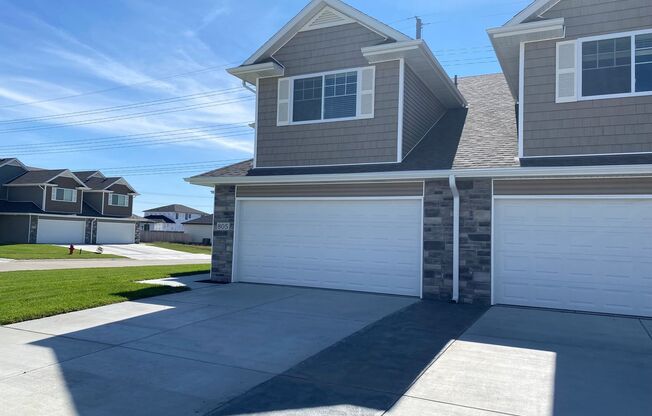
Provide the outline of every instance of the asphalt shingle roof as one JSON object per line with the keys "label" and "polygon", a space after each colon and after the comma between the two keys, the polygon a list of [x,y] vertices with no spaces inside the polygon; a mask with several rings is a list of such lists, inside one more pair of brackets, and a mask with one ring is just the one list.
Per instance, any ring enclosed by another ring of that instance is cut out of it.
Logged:
{"label": "asphalt shingle roof", "polygon": [[153,222],[162,223],[174,223],[174,221],[165,216],[161,215],[146,215],[144,218]]}
{"label": "asphalt shingle roof", "polygon": [[212,225],[213,223],[213,216],[212,214],[210,215],[205,215],[198,218],[183,222],[183,224],[200,225]]}
{"label": "asphalt shingle roof", "polygon": [[103,190],[109,187],[114,183],[121,179],[120,177],[112,177],[106,178],[96,177],[92,177],[84,180],[84,184],[88,187],[94,190]]}
{"label": "asphalt shingle roof", "polygon": [[207,215],[207,213],[189,207],[181,204],[173,204],[150,209],[143,211],[144,212],[171,212],[199,214]]}
{"label": "asphalt shingle roof", "polygon": [[72,173],[80,179],[80,180],[85,181],[92,175],[97,173],[100,172],[96,170],[94,171],[77,171]]}
{"label": "asphalt shingle roof", "polygon": [[198,175],[197,177],[226,177],[308,174],[353,173],[393,171],[462,169],[508,167],[517,166],[518,145],[516,121],[516,109],[503,74],[489,74],[458,79],[459,89],[468,101],[468,108],[448,111],[401,163],[322,167],[276,168],[254,168],[251,159]]}
{"label": "asphalt shingle roof", "polygon": [[46,183],[59,174],[65,171],[65,169],[58,169],[56,170],[32,170],[28,171],[22,175],[8,183],[14,185],[29,184],[42,184]]}

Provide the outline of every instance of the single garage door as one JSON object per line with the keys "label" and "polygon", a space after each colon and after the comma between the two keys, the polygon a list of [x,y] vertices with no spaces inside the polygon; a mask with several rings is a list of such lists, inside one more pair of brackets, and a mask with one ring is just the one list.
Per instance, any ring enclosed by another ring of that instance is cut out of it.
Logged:
{"label": "single garage door", "polygon": [[135,242],[135,223],[102,222],[97,222],[97,236],[96,240],[97,244],[130,244]]}
{"label": "single garage door", "polygon": [[508,199],[495,199],[494,248],[494,303],[532,306],[634,315],[652,316],[652,199],[565,198],[561,199]]}
{"label": "single garage door", "polygon": [[37,243],[42,244],[83,244],[85,241],[85,221],[62,220],[44,219],[39,217],[37,232]]}
{"label": "single garage door", "polygon": [[293,285],[420,296],[422,204],[421,199],[385,199],[381,200],[238,200],[235,276],[236,281]]}

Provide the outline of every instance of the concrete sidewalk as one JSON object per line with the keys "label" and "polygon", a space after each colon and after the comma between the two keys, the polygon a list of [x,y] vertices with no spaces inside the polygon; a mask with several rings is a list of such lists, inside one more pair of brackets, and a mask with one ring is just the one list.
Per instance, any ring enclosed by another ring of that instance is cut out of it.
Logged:
{"label": "concrete sidewalk", "polygon": [[144,260],[122,259],[95,259],[86,260],[66,259],[62,260],[52,259],[47,260],[17,260],[5,262],[0,262],[0,272],[15,271],[38,270],[73,269],[84,268],[128,267],[147,266],[182,265],[186,264],[210,264],[210,260],[190,260],[186,259],[170,260]]}

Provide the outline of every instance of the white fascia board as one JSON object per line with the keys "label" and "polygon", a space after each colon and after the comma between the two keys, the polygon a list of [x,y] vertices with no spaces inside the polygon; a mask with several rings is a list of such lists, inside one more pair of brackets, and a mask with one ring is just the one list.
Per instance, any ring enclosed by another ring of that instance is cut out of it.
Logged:
{"label": "white fascia board", "polygon": [[[108,190],[108,188],[112,186],[117,184],[121,184],[129,188],[129,189],[133,192],[129,194],[135,195],[139,195],[133,187],[122,177],[121,177],[116,180],[110,184],[105,187],[104,190]],[[113,191],[106,191],[109,192],[115,192]]]}
{"label": "white fascia board", "polygon": [[27,168],[21,161],[16,158],[10,158],[1,163],[0,162],[0,167],[7,165],[16,164],[17,164],[24,169],[28,169]]}
{"label": "white fascia board", "polygon": [[[413,60],[418,59],[422,59],[431,66],[435,75],[443,82],[447,89],[451,94],[454,100],[458,103],[460,107],[465,107],[468,103],[425,42],[421,39],[385,44],[361,48],[362,55],[371,63],[380,62],[390,59],[399,59],[403,58],[408,63]],[[424,80],[422,76],[419,77],[428,85],[428,80]]]}
{"label": "white fascia board", "polygon": [[66,177],[71,178],[81,185],[78,189],[89,189],[73,172],[67,169],[62,172],[52,178],[52,179],[48,180],[48,183],[49,182],[59,177]]}
{"label": "white fascia board", "polygon": [[251,84],[255,84],[257,78],[276,77],[280,77],[284,75],[284,67],[276,62],[273,61],[263,63],[250,65],[246,65],[230,68],[226,70],[229,74],[236,76],[238,78]]}
{"label": "white fascia board", "polygon": [[305,7],[280,30],[243,63],[243,65],[251,65],[270,51],[275,51],[281,45],[288,41],[324,7],[328,6],[380,34],[400,41],[411,40],[408,36],[338,0],[313,0]]}
{"label": "white fascia board", "polygon": [[92,219],[112,221],[137,222],[141,222],[142,220],[131,218],[112,217],[96,216],[86,216],[74,214],[67,215],[63,214],[37,213],[13,212],[0,212],[0,215],[9,215],[13,216],[18,215],[34,215],[40,217],[53,217],[57,218],[78,219],[84,219],[88,218]]}
{"label": "white fascia board", "polygon": [[504,26],[512,26],[520,24],[529,18],[534,15],[540,16],[559,2],[561,0],[537,0],[528,6],[507,22]]}
{"label": "white fascia board", "polygon": [[294,183],[343,182],[372,181],[385,181],[389,180],[400,181],[448,178],[451,174],[458,178],[545,177],[580,176],[652,175],[652,163],[643,165],[612,165],[590,166],[537,167],[489,168],[410,171],[329,174],[283,175],[230,177],[217,177],[209,178],[205,177],[185,178],[184,180],[194,185],[210,186],[226,184],[231,185],[239,184]]}
{"label": "white fascia board", "polygon": [[564,18],[556,18],[558,19],[553,19],[521,24],[514,26],[503,26],[501,27],[488,29],[487,32],[491,37],[496,38],[532,34],[554,30],[564,30]]}

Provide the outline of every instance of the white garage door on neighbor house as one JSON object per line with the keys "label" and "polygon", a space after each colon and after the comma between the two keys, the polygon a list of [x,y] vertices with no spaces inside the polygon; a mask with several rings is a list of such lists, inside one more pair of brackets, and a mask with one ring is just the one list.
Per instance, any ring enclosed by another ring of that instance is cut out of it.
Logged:
{"label": "white garage door on neighbor house", "polygon": [[494,303],[635,315],[652,316],[652,200],[637,198],[571,197],[557,199],[550,197],[539,197],[535,199],[506,197],[495,200],[494,207]]}
{"label": "white garage door on neighbor house", "polygon": [[238,200],[236,216],[236,240],[234,273],[235,281],[294,285],[418,296],[421,291],[421,259],[422,199],[376,199]]}
{"label": "white garage door on neighbor house", "polygon": [[131,222],[120,223],[116,222],[97,222],[97,236],[96,240],[97,244],[130,244],[135,242],[135,224]]}
{"label": "white garage door on neighbor house", "polygon": [[83,244],[85,240],[85,220],[56,220],[39,218],[37,232],[37,243],[42,244]]}

